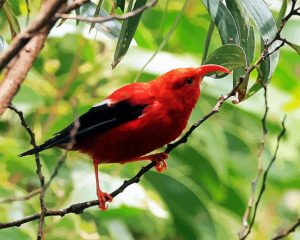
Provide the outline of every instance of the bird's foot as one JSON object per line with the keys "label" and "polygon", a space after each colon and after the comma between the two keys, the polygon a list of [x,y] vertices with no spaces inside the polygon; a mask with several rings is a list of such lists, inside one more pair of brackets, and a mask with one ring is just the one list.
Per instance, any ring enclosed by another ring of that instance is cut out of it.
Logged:
{"label": "bird's foot", "polygon": [[161,153],[155,154],[151,155],[151,156],[150,160],[156,163],[155,168],[158,172],[162,172],[166,170],[167,166],[167,164],[165,160],[168,158],[168,154],[163,152]]}
{"label": "bird's foot", "polygon": [[107,210],[108,207],[106,203],[108,202],[112,202],[113,199],[111,195],[105,192],[98,192],[97,195],[99,203],[99,204],[98,208],[103,211]]}

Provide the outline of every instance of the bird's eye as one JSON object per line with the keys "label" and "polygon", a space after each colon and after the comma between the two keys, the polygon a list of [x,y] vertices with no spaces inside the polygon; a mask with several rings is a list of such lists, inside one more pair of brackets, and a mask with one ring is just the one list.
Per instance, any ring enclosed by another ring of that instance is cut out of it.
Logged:
{"label": "bird's eye", "polygon": [[188,84],[192,84],[193,83],[193,79],[194,78],[190,77],[186,79],[186,83]]}

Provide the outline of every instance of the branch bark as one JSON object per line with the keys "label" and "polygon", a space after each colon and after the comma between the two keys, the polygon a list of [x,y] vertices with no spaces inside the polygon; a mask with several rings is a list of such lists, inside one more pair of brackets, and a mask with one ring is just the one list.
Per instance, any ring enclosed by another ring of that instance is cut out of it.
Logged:
{"label": "branch bark", "polygon": [[34,61],[40,53],[47,38],[49,32],[59,18],[54,16],[56,12],[67,13],[89,1],[87,0],[77,0],[68,5],[64,6],[63,5],[66,1],[57,0],[53,1],[46,1],[42,8],[41,12],[37,17],[24,31],[17,35],[11,45],[0,57],[0,71],[9,64],[8,68],[0,87],[0,115],[4,112],[15,95],[30,69]]}
{"label": "branch bark", "polygon": [[41,10],[34,21],[23,31],[16,36],[13,41],[10,47],[5,51],[1,54],[0,61],[0,71],[4,69],[4,68],[20,51],[44,26],[48,24],[53,16],[66,1],[67,0],[54,0],[52,1],[46,1],[43,5]]}

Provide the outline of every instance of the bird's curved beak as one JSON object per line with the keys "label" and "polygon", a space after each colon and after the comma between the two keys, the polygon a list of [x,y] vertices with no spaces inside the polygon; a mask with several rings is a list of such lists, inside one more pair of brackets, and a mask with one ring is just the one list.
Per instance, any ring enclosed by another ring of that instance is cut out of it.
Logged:
{"label": "bird's curved beak", "polygon": [[222,66],[213,64],[208,64],[206,65],[202,65],[201,67],[197,68],[198,71],[200,76],[203,77],[210,73],[215,72],[223,72],[229,74],[230,72],[231,71],[226,68]]}

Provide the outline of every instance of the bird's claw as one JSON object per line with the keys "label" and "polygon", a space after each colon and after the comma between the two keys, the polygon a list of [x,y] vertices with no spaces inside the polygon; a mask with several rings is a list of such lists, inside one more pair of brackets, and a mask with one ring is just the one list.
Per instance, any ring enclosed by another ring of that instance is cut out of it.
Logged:
{"label": "bird's claw", "polygon": [[166,170],[167,166],[167,164],[165,160],[160,160],[162,161],[154,161],[156,162],[155,169],[159,172],[164,172]]}
{"label": "bird's claw", "polygon": [[153,155],[151,160],[156,163],[155,168],[158,172],[162,172],[166,170],[167,166],[167,164],[165,160],[168,158],[168,154],[163,152],[164,153],[153,154],[155,155]]}
{"label": "bird's claw", "polygon": [[99,192],[97,195],[99,203],[99,206],[98,206],[100,210],[104,211],[107,210],[108,207],[106,203],[108,202],[112,202],[112,198],[113,199],[111,195],[105,192]]}

